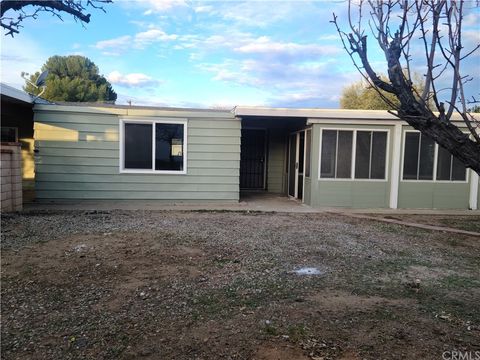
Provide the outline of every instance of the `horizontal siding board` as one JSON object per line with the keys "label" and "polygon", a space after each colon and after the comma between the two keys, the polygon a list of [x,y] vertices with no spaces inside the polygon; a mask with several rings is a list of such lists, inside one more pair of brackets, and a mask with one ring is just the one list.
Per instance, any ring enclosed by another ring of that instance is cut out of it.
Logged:
{"label": "horizontal siding board", "polygon": [[[119,149],[119,141],[104,141],[92,140],[90,141],[86,140],[69,141],[39,140],[35,141],[35,146],[40,147],[80,149]],[[188,151],[196,151],[196,147],[191,148],[192,145],[210,145],[214,146],[225,145],[240,145],[240,139],[234,136],[214,137],[188,136]],[[202,147],[198,147],[199,151],[204,151]],[[212,151],[217,151],[220,149],[212,148]],[[235,148],[234,151],[240,151],[239,149]]]}
{"label": "horizontal siding board", "polygon": [[[119,168],[119,159],[110,158],[77,157],[49,156],[45,156],[37,155],[35,160],[37,164],[60,165],[71,165],[104,166],[114,166]],[[239,165],[235,162],[224,160],[216,160],[218,159],[210,160],[206,159],[193,161],[189,159],[187,163],[187,172],[192,168],[218,168],[237,169]]]}
{"label": "horizontal siding board", "polygon": [[190,135],[197,136],[214,137],[223,136],[221,137],[227,136],[231,136],[240,137],[240,129],[213,129],[193,128],[189,128],[188,131],[189,137]]}
{"label": "horizontal siding board", "polygon": [[202,192],[198,191],[194,192],[150,191],[94,191],[75,191],[53,190],[36,190],[35,194],[38,199],[99,199],[122,200],[132,199],[139,200],[184,200],[238,200],[238,191],[222,192]]}
{"label": "horizontal siding board", "polygon": [[42,147],[37,153],[43,156],[70,157],[76,157],[99,158],[108,158],[119,159],[119,151],[115,150],[101,149],[103,150],[95,149],[86,149],[64,148],[58,148]]}
{"label": "horizontal siding board", "polygon": [[[62,165],[55,164],[51,165],[43,164],[36,164],[36,176],[50,174],[49,176],[52,181],[55,181],[57,174],[79,174],[102,175],[119,175],[119,168],[118,164],[115,166],[81,165]],[[188,175],[197,176],[213,177],[218,176],[228,176],[239,177],[239,169],[231,167],[222,167],[218,168],[206,167],[201,167],[195,168],[191,166],[187,169]],[[143,175],[138,175],[148,180],[154,177],[159,177],[160,175],[156,174],[147,175],[141,174]],[[134,174],[128,174],[129,177]],[[161,175],[163,177],[166,175]]]}
{"label": "horizontal siding board", "polygon": [[226,184],[238,184],[239,180],[238,176],[190,176],[176,175],[154,174],[146,176],[145,175],[129,174],[117,174],[113,175],[99,174],[80,174],[58,173],[37,173],[36,178],[37,182],[49,182],[56,183],[60,182],[87,183],[139,183],[162,184],[213,184],[217,185]]}
{"label": "horizontal siding board", "polygon": [[[103,130],[94,130],[96,129],[87,130],[57,129],[53,130],[41,129],[35,130],[35,139],[40,140],[59,140],[66,139],[70,141],[73,140],[86,140],[90,138],[108,141],[118,141],[119,134],[118,129],[106,128]],[[208,138],[225,137],[231,137],[240,138],[240,129],[216,129],[188,128],[188,137],[195,136]]]}
{"label": "horizontal siding board", "polygon": [[119,150],[119,144],[117,141],[113,142],[101,141],[87,141],[70,141],[69,142],[63,141],[36,141],[35,144],[39,149],[52,148],[59,148],[76,149],[99,150]]}
{"label": "horizontal siding board", "polygon": [[230,191],[234,192],[238,188],[238,184],[192,184],[170,183],[167,184],[145,183],[109,182],[111,183],[99,182],[61,182],[63,181],[49,182],[37,181],[35,190],[54,190],[56,191],[65,190],[77,192],[78,191],[120,191],[131,192],[146,191],[199,192],[221,192]]}
{"label": "horizontal siding board", "polygon": [[225,153],[221,152],[216,153],[206,152],[189,152],[188,155],[188,159],[189,161],[198,160],[218,160],[227,161],[225,160],[234,161],[240,161],[240,153],[238,152]]}
{"label": "horizontal siding board", "polygon": [[231,121],[205,120],[193,119],[195,120],[189,120],[188,123],[188,128],[191,129],[210,129],[208,130],[216,129],[214,130],[221,129],[241,129],[241,126],[240,121],[236,122]]}
{"label": "horizontal siding board", "polygon": [[65,130],[35,130],[34,138],[38,141],[64,141],[68,142],[79,141],[87,141],[92,142],[96,141],[117,142],[119,137],[118,131],[106,133],[107,132],[101,132],[85,131],[81,132],[69,130],[63,129]]}
{"label": "horizontal siding board", "polygon": [[239,137],[237,136],[217,136],[213,137],[209,136],[191,136],[191,134],[189,134],[188,139],[188,144],[203,144],[236,145],[240,145],[241,141]]}
{"label": "horizontal siding board", "polygon": [[117,115],[93,114],[80,114],[82,115],[63,113],[42,112],[35,115],[35,122],[40,123],[51,124],[53,125],[62,123],[67,124],[97,124],[114,125],[118,125],[119,119]]}
{"label": "horizontal siding board", "polygon": [[[36,144],[42,154],[57,156],[60,151],[63,156],[80,156],[107,157],[119,157],[119,142],[95,142],[91,143],[86,141],[72,142],[50,141],[38,141]],[[187,148],[188,154],[195,152],[209,152],[216,153],[220,152],[227,153],[233,152],[236,153],[240,151],[239,145],[233,144],[188,144]]]}
{"label": "horizontal siding board", "polygon": [[56,165],[76,165],[99,166],[116,166],[118,169],[119,163],[119,159],[109,158],[87,157],[76,157],[54,156],[44,156],[38,153],[35,157],[36,166],[43,164]]}
{"label": "horizontal siding board", "polygon": [[34,130],[52,130],[54,129],[58,131],[63,130],[69,130],[91,132],[99,132],[112,131],[117,132],[119,131],[119,127],[118,123],[113,125],[111,124],[101,124],[103,123],[95,124],[76,124],[64,123],[54,124],[40,123],[36,122],[34,125]]}
{"label": "horizontal siding board", "polygon": [[[114,122],[110,117],[103,118],[94,123],[75,122],[55,121],[48,121],[37,120],[34,124],[34,129],[36,130],[49,129],[85,131],[101,132],[107,130],[118,130],[120,123],[118,118],[114,118]],[[190,129],[206,129],[210,131],[219,129],[234,130],[240,130],[241,126],[239,121],[200,120],[196,119],[192,120],[187,120],[187,124]],[[161,122],[163,118],[153,118],[150,120]]]}

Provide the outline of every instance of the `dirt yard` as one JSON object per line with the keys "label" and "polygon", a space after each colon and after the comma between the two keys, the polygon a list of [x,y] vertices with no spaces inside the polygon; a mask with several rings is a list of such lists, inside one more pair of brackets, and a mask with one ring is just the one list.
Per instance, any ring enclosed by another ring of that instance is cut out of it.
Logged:
{"label": "dirt yard", "polygon": [[[273,213],[116,211],[110,212],[73,212],[61,211],[2,216],[1,350],[3,359],[315,359],[441,359],[444,351],[480,351],[480,238],[434,232],[378,222],[324,214],[287,214]],[[317,274],[298,275],[295,271],[305,267],[316,268]],[[480,223],[480,217],[469,217],[472,222]]]}

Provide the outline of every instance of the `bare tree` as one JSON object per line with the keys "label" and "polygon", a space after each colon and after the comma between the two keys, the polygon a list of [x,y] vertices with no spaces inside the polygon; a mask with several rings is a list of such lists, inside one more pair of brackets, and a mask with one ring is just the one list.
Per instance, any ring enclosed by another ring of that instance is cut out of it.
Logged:
{"label": "bare tree", "polygon": [[[480,121],[466,107],[479,101],[474,96],[468,102],[464,89],[466,83],[472,81],[472,77],[461,72],[461,66],[465,60],[480,48],[480,44],[476,44],[470,49],[465,49],[462,40],[462,31],[466,3],[460,0],[349,0],[348,6],[347,31],[342,30],[338,15],[333,14],[333,20],[344,47],[352,59],[355,66],[368,83],[373,86],[390,106],[395,109],[392,113],[443,147],[475,171],[480,174]],[[381,78],[373,67],[367,53],[367,33],[372,35],[386,59],[388,79]],[[418,64],[420,59],[424,77],[423,92],[416,91],[412,81],[413,63]],[[394,104],[381,94],[381,90],[393,94],[399,99],[398,104]],[[415,42],[419,43],[422,55],[412,55],[412,48]],[[478,6],[478,2],[468,1],[469,6]],[[454,119],[460,120],[461,128],[455,124]],[[468,135],[462,131],[461,127],[468,129]]]}
{"label": "bare tree", "polygon": [[9,35],[13,36],[19,33],[19,29],[22,27],[21,23],[28,18],[36,19],[41,12],[48,12],[62,20],[62,13],[71,15],[77,20],[83,23],[89,23],[90,19],[90,14],[86,13],[88,7],[98,9],[105,11],[102,5],[106,3],[111,3],[112,0],[45,0],[41,1],[33,0],[0,0],[0,25],[6,31],[5,35]]}

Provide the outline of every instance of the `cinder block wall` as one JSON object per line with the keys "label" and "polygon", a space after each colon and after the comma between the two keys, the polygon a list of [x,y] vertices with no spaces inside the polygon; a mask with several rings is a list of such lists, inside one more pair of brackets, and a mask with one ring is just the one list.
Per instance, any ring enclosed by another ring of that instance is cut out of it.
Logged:
{"label": "cinder block wall", "polygon": [[2,143],[0,147],[0,155],[1,191],[1,212],[17,211],[21,211],[23,202],[22,195],[22,171],[21,148],[20,144],[14,143]]}

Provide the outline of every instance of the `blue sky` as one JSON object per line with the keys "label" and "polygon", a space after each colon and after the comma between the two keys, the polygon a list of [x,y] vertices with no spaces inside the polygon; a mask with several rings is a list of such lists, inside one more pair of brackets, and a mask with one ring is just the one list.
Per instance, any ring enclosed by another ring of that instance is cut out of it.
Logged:
{"label": "blue sky", "polygon": [[[84,27],[66,15],[60,20],[47,14],[41,14],[37,20],[26,20],[20,34],[13,38],[2,36],[2,82],[18,87],[22,87],[21,71],[36,72],[49,56],[76,54],[87,56],[98,65],[100,72],[108,78],[118,95],[117,104],[125,104],[130,99],[134,105],[150,105],[192,107],[214,107],[229,108],[236,105],[337,108],[342,88],[361,78],[343,49],[331,21],[333,11],[345,20],[346,1],[210,1],[162,0],[124,1],[118,0],[105,7],[107,14],[91,9],[91,22]],[[477,78],[467,86],[467,94],[479,96],[480,60],[478,52],[465,65],[466,73]],[[480,42],[479,11],[469,14],[465,29],[467,46]],[[382,57],[372,49],[370,56],[379,73],[385,73],[385,63]]]}

